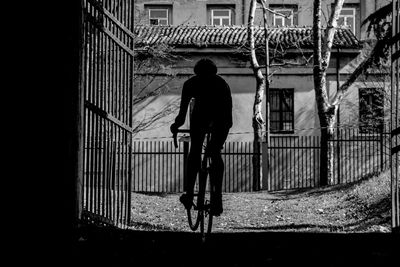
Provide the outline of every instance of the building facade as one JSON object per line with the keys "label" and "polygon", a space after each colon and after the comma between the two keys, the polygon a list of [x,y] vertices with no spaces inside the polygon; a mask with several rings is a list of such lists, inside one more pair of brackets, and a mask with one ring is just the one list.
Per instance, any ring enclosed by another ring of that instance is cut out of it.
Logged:
{"label": "building facade", "polygon": [[[137,24],[162,25],[247,25],[250,0],[165,0],[161,1],[157,0],[136,0],[136,20]],[[272,0],[267,2],[270,9],[276,11],[269,16],[269,24],[273,26],[312,26],[313,0]],[[380,7],[388,3],[388,0],[346,0],[343,6],[338,23],[341,26],[348,26],[361,41],[367,38],[365,26],[361,27],[362,21],[369,15]],[[334,0],[328,0],[323,2],[323,21],[327,18],[330,13]],[[255,24],[262,24],[262,11],[260,5],[256,11]],[[278,14],[286,15],[288,17],[283,17]]]}
{"label": "building facade", "polygon": [[[176,115],[183,82],[193,74],[193,66],[199,58],[209,57],[217,63],[219,73],[230,85],[233,97],[233,109],[234,125],[227,141],[252,141],[252,109],[256,84],[248,56],[243,50],[239,51],[240,44],[229,44],[228,38],[218,41],[216,37],[237,31],[234,38],[241,40],[243,45],[246,41],[244,37],[249,9],[249,1],[241,0],[218,0],[144,1],[137,0],[136,5],[136,25],[139,33],[140,27],[158,29],[168,28],[170,31],[149,30],[147,34],[140,35],[139,46],[147,42],[147,47],[156,45],[166,40],[175,40],[170,45],[175,53],[180,55],[181,59],[170,65],[166,64],[165,71],[175,77],[168,82],[168,92],[158,96],[150,97],[136,106],[135,117],[136,122],[153,121],[142,131],[138,132],[136,138],[164,138],[169,135],[169,127]],[[312,60],[307,63],[282,67],[277,64],[270,70],[273,74],[271,81],[271,134],[282,135],[320,135],[319,124],[313,87]],[[378,1],[354,0],[345,2],[339,21],[340,25],[352,34],[342,35],[334,47],[327,77],[329,93],[334,94],[337,88],[337,80],[343,83],[360,60],[359,56],[362,49],[362,41],[369,39],[360,22],[387,1]],[[312,25],[312,0],[304,1],[269,1],[269,7],[276,12],[269,15],[269,22],[277,32],[278,39],[272,49],[282,52],[279,48],[285,39],[298,41],[311,38],[311,33],[292,39],[302,29],[309,29]],[[368,118],[375,114],[365,107],[373,105],[377,106],[378,112],[382,112],[379,103],[370,91],[380,87],[384,89],[385,84],[380,82],[360,81],[353,84],[346,96],[340,111],[341,123],[353,126],[361,122],[368,123]],[[302,44],[297,49],[293,47],[284,51],[286,61],[299,63],[312,57],[312,47]],[[134,91],[141,91],[144,86],[149,90],[162,86],[166,79],[165,73],[152,73],[152,83],[142,82],[139,78]],[[326,1],[324,6],[324,17],[328,17],[333,1]],[[185,29],[192,29],[197,27],[205,30],[185,35]],[[260,24],[262,11],[258,7],[255,20],[256,24]],[[179,28],[181,38],[169,36]],[[138,71],[137,76],[148,77],[151,73]],[[355,44],[347,44],[348,39],[354,39]],[[293,29],[292,32],[281,29]],[[187,40],[196,40],[191,43]],[[222,29],[216,34],[217,29]]]}

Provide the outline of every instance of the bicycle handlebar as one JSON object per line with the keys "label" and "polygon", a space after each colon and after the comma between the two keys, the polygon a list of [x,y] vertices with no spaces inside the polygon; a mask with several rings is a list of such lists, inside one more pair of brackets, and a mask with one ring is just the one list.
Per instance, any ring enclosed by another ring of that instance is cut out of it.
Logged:
{"label": "bicycle handlebar", "polygon": [[177,137],[178,133],[190,133],[190,130],[188,129],[179,129],[173,134],[174,144],[175,148],[178,148],[178,144]]}

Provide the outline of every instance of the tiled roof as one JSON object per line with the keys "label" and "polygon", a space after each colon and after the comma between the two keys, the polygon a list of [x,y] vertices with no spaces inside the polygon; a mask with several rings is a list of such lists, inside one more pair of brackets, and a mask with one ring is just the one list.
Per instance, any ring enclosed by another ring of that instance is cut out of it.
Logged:
{"label": "tiled roof", "polygon": [[[247,40],[247,26],[135,26],[135,34],[137,35],[136,46],[140,47],[163,43],[170,46],[183,48],[230,47],[238,47],[246,44]],[[276,27],[267,29],[270,35],[270,46],[281,45],[287,48],[294,48],[299,46],[302,48],[313,48],[312,37],[312,27]],[[360,48],[360,42],[348,28],[337,28],[333,47],[348,48]],[[255,27],[256,45],[263,45],[264,41],[264,27]]]}

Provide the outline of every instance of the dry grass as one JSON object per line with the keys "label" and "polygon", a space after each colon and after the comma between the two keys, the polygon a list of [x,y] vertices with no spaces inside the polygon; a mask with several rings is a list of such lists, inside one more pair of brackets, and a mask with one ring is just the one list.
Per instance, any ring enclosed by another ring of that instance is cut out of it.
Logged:
{"label": "dry grass", "polygon": [[[279,192],[272,194],[264,191],[247,193],[228,193],[223,195],[224,207],[224,213],[219,217],[214,218],[213,232],[279,231],[312,232],[390,232],[390,177],[388,173],[384,173],[375,177],[370,178],[356,184],[286,192]],[[134,193],[132,200],[132,229],[155,231],[159,230],[168,231],[191,231],[188,227],[185,210],[178,200],[180,194],[156,195]]]}

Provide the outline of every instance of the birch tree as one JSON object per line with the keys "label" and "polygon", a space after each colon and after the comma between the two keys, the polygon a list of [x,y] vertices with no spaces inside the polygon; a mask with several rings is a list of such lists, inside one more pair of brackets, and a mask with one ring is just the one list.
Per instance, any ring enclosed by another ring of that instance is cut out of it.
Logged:
{"label": "birch tree", "polygon": [[345,0],[335,0],[333,6],[330,16],[325,29],[322,28],[322,23],[321,19],[322,11],[321,0],[314,0],[313,13],[313,40],[314,44],[313,55],[314,63],[313,67],[314,87],[316,101],[321,131],[320,175],[320,185],[326,185],[333,181],[333,162],[334,156],[333,143],[329,141],[335,132],[338,108],[342,101],[345,93],[356,80],[370,68],[380,64],[380,59],[385,57],[385,40],[379,37],[370,53],[366,55],[359,65],[355,69],[345,82],[341,85],[335,94],[330,98],[327,92],[327,82],[326,77],[331,55],[333,41],[336,31],[338,19]]}
{"label": "birch tree", "polygon": [[[270,49],[269,45],[270,37],[268,33],[268,13],[273,13],[283,17],[287,17],[284,15],[269,9],[266,0],[252,0],[250,4],[247,33],[251,66],[256,80],[256,88],[253,107],[252,125],[253,129],[253,149],[254,153],[253,158],[254,176],[253,178],[254,190],[258,190],[261,186],[264,188],[266,187],[260,183],[260,178],[263,177],[263,181],[268,182],[270,161],[270,152],[269,148],[270,142],[270,118],[269,95],[270,79],[273,75],[270,71],[270,67],[276,67],[280,68],[292,66],[305,66],[310,62],[310,58],[303,54],[298,43],[292,43],[291,45],[298,48],[302,58],[299,62],[296,58],[294,61],[286,58],[285,53],[286,48],[279,45]],[[256,47],[255,38],[255,32],[256,26],[254,25],[257,3],[261,5],[263,14],[263,30],[265,38],[264,47]],[[266,120],[264,120],[262,110],[264,99],[264,94],[266,98]],[[266,148],[262,159],[260,156],[262,141],[265,141]],[[260,65],[257,55],[263,55],[265,60],[264,64]],[[268,173],[262,173],[261,165],[264,165]],[[265,75],[261,71],[265,67]]]}
{"label": "birch tree", "polygon": [[[257,5],[256,0],[251,0],[250,5],[250,10],[248,20],[248,41],[250,48],[250,59],[251,64],[256,80],[256,89],[253,107],[252,123],[254,140],[253,141],[253,166],[254,172],[253,183],[255,188],[252,189],[258,190],[260,185],[258,184],[262,175],[262,170],[261,166],[262,162],[259,154],[261,150],[260,147],[263,140],[263,134],[265,130],[265,123],[262,112],[262,108],[264,93],[266,86],[269,86],[268,76],[265,78],[263,74],[257,59],[256,52],[254,32],[254,20],[255,12]],[[265,30],[267,26],[265,11],[263,11],[264,25]],[[266,45],[268,45],[268,41],[266,41]]]}
{"label": "birch tree", "polygon": [[[388,53],[387,48],[389,47],[386,39],[378,35],[377,40],[370,52],[366,53],[361,62],[354,70],[333,96],[328,96],[327,85],[327,72],[330,61],[332,48],[334,39],[338,25],[338,19],[343,6],[344,0],[335,0],[330,14],[324,28],[322,24],[323,13],[321,0],[314,0],[313,7],[313,40],[314,44],[313,53],[313,72],[315,97],[321,131],[320,175],[320,184],[323,186],[333,181],[333,167],[334,151],[332,142],[329,141],[335,133],[335,129],[339,106],[346,92],[355,81],[370,68],[381,63],[381,59],[386,58]],[[267,0],[251,0],[250,7],[248,25],[248,40],[251,52],[250,60],[253,71],[256,78],[256,91],[253,109],[254,152],[259,151],[259,141],[261,143],[266,123],[262,116],[262,109],[263,97],[265,90],[269,84],[268,73],[267,78],[263,76],[260,65],[257,60],[256,54],[254,34],[254,17],[257,3],[261,4],[263,8],[263,15],[266,40],[266,45],[268,45],[267,24],[267,17],[266,13],[268,9]],[[380,22],[383,20],[376,20],[376,16],[372,16],[367,19],[376,27],[376,21]],[[256,157],[253,157],[253,163],[257,166]],[[386,24],[380,23],[378,27],[383,28]],[[384,13],[381,10],[378,14]],[[268,72],[268,65],[265,72]]]}

